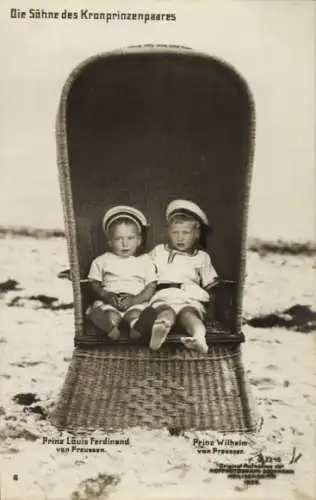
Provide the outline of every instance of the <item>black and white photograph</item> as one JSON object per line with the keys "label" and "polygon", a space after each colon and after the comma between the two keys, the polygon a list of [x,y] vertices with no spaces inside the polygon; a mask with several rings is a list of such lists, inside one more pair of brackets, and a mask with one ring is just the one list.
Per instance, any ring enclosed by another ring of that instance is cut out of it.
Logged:
{"label": "black and white photograph", "polygon": [[316,403],[315,341],[316,324],[315,283],[315,2],[307,0],[262,0],[110,2],[100,0],[35,3],[4,1],[1,5],[0,27],[5,44],[1,46],[0,106],[1,118],[0,249],[1,362],[0,379],[1,495],[4,500],[37,499],[57,500],[184,499],[314,500],[316,493],[315,407]]}

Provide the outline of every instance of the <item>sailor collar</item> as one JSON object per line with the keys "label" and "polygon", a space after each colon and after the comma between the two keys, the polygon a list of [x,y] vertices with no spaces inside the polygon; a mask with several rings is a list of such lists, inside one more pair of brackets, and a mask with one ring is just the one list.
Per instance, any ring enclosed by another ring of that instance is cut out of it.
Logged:
{"label": "sailor collar", "polygon": [[170,247],[167,243],[166,245],[165,243],[164,248],[169,254],[168,259],[168,263],[174,262],[173,261],[176,255],[193,256],[197,255],[198,251],[198,249],[195,249],[195,248],[190,251],[181,251],[176,249],[170,248]]}

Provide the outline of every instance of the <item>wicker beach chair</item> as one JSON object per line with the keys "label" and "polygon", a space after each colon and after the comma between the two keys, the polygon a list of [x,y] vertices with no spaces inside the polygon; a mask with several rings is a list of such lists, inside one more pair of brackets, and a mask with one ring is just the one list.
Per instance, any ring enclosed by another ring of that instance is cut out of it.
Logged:
{"label": "wicker beach chair", "polygon": [[[59,172],[73,287],[75,311],[75,346],[71,364],[52,418],[58,428],[116,430],[139,425],[152,428],[211,429],[222,431],[252,431],[257,423],[250,403],[241,354],[241,343],[244,339],[241,329],[241,316],[246,250],[246,226],[254,130],[254,110],[251,95],[246,83],[232,67],[212,57],[182,47],[141,46],[99,55],[86,60],[72,72],[63,89],[57,121]],[[178,327],[174,329],[159,352],[149,352],[147,339],[133,345],[126,335],[117,343],[109,342],[85,317],[85,310],[92,300],[85,280],[92,260],[104,251],[105,242],[101,227],[102,216],[107,209],[116,204],[130,204],[144,211],[151,223],[147,238],[148,249],[165,237],[164,206],[174,198],[184,198],[198,202],[208,214],[212,230],[208,238],[208,250],[220,279],[207,315],[207,338],[210,353],[203,355],[188,351],[180,344]]]}

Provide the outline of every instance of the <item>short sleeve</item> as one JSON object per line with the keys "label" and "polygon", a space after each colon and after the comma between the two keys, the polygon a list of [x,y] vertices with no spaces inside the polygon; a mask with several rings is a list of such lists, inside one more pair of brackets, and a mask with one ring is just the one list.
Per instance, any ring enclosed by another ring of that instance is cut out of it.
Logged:
{"label": "short sleeve", "polygon": [[147,285],[150,283],[157,281],[157,277],[156,268],[154,263],[150,255],[146,255],[145,266],[145,285]]}
{"label": "short sleeve", "polygon": [[99,258],[97,258],[92,262],[88,276],[88,279],[91,280],[95,281],[102,282],[103,277],[103,273],[101,263]]}
{"label": "short sleeve", "polygon": [[212,264],[210,256],[205,252],[203,252],[203,256],[202,265],[200,270],[201,280],[201,284],[203,288],[205,288],[213,282],[217,275],[217,274]]}

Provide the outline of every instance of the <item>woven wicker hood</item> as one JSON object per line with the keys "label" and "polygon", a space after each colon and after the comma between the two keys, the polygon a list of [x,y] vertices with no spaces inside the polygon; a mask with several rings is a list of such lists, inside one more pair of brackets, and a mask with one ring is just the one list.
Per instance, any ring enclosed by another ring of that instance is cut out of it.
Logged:
{"label": "woven wicker hood", "polygon": [[128,49],[100,55],[87,60],[72,72],[63,90],[57,122],[59,166],[74,283],[77,329],[81,329],[83,308],[88,300],[82,294],[78,279],[86,277],[91,261],[105,250],[105,242],[101,224],[104,212],[115,204],[130,204],[143,211],[151,224],[148,236],[148,248],[165,240],[165,226],[164,213],[167,203],[176,198],[183,198],[197,202],[207,214],[212,230],[207,244],[214,267],[221,278],[236,281],[235,322],[239,327],[244,270],[246,225],[251,164],[252,160],[254,111],[251,96],[245,82],[234,69],[217,59],[185,49],[158,47]]}

